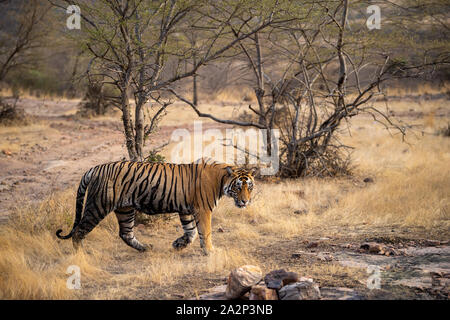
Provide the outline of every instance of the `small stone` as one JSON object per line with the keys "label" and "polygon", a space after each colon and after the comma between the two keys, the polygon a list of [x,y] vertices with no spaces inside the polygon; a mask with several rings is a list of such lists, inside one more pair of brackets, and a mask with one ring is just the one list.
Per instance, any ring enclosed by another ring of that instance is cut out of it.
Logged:
{"label": "small stone", "polygon": [[299,281],[301,282],[296,282],[285,286],[279,290],[279,296],[280,300],[315,300],[321,298],[320,291],[318,285],[313,282],[309,281]]}
{"label": "small stone", "polygon": [[225,230],[221,227],[219,227],[217,231],[221,233],[225,232],[223,231]]}
{"label": "small stone", "polygon": [[228,299],[235,299],[240,297],[250,290],[252,286],[258,283],[262,278],[262,272],[260,268],[256,266],[250,265],[247,265],[234,269],[230,274],[227,281],[226,295]]}
{"label": "small stone", "polygon": [[388,256],[399,255],[399,251],[398,253],[395,249],[391,248],[386,248],[385,247],[384,252],[385,250],[384,255]]}
{"label": "small stone", "polygon": [[320,252],[317,256],[319,260],[324,261],[332,261],[333,259],[332,255],[330,253],[326,252]]}
{"label": "small stone", "polygon": [[297,190],[295,193],[299,196],[297,197],[304,198],[305,196],[305,192],[302,190]]}
{"label": "small stone", "polygon": [[257,285],[252,287],[252,288],[250,292],[249,300],[278,300],[278,296],[276,290],[268,288],[265,284],[259,284]]}
{"label": "small stone", "polygon": [[425,245],[430,246],[438,246],[442,243],[440,241],[436,240],[426,240],[425,243]]}
{"label": "small stone", "polygon": [[374,182],[373,178],[369,177],[366,177],[363,181],[363,182],[368,183],[373,183]]}
{"label": "small stone", "polygon": [[310,248],[314,248],[318,247],[318,245],[319,243],[315,241],[313,242],[307,243],[309,244],[305,247]]}
{"label": "small stone", "polygon": [[296,282],[299,280],[299,276],[297,273],[293,272],[288,272],[283,269],[278,269],[280,270],[275,270],[270,272],[264,277],[264,281],[268,288],[273,289],[279,290],[280,289],[284,286],[290,283]]}
{"label": "small stone", "polygon": [[368,243],[363,243],[359,248],[367,251],[370,253],[378,253],[383,250],[383,248],[380,244],[372,242]]}
{"label": "small stone", "polygon": [[294,214],[300,215],[304,215],[308,214],[308,210],[306,209],[302,209],[300,210],[296,210],[295,209]]}

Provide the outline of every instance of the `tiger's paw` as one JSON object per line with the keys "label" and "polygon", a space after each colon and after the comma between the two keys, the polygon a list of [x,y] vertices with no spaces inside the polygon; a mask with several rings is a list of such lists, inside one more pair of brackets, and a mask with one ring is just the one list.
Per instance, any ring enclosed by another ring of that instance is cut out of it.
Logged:
{"label": "tiger's paw", "polygon": [[211,245],[209,248],[205,247],[202,248],[203,254],[206,256],[210,256],[213,251],[214,253],[214,247]]}
{"label": "tiger's paw", "polygon": [[154,247],[150,244],[142,244],[139,246],[135,248],[140,252],[145,252],[150,250]]}
{"label": "tiger's paw", "polygon": [[173,242],[172,245],[175,250],[181,250],[187,247],[191,242],[188,237],[185,237],[184,235],[180,237]]}

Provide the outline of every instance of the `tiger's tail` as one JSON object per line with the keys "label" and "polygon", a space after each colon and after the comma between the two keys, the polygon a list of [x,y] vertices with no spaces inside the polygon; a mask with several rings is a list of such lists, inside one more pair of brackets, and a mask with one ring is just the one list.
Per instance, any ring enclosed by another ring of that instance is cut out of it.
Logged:
{"label": "tiger's tail", "polygon": [[72,230],[71,229],[70,233],[65,236],[61,236],[62,229],[57,230],[56,232],[56,236],[60,239],[67,239],[71,238],[74,232],[82,217],[84,201],[87,188],[90,182],[92,177],[92,173],[94,168],[92,168],[92,169],[85,173],[81,179],[77,193],[76,204],[76,214],[75,219]]}

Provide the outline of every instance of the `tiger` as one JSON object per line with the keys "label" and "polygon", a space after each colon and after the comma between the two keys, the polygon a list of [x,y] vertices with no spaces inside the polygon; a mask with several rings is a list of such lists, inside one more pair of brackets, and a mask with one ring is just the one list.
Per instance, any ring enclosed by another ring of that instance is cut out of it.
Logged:
{"label": "tiger", "polygon": [[198,233],[200,241],[200,246],[206,256],[213,250],[211,235],[211,215],[220,198],[225,195],[234,199],[235,207],[244,208],[250,204],[252,191],[255,183],[254,176],[258,168],[246,169],[226,164],[200,160],[189,164],[157,163],[130,161],[119,161],[98,165],[88,170],[81,178],[76,197],[76,211],[72,230],[65,236],[61,235],[62,229],[56,230],[56,236],[60,239],[72,239],[75,250],[79,249],[83,240],[110,212],[114,211],[119,225],[119,237],[129,246],[141,252],[147,251],[150,247],[141,243],[133,233],[136,210],[149,215],[165,213],[178,213],[183,230],[183,235],[175,240],[171,245],[177,250],[184,249],[195,240]]}

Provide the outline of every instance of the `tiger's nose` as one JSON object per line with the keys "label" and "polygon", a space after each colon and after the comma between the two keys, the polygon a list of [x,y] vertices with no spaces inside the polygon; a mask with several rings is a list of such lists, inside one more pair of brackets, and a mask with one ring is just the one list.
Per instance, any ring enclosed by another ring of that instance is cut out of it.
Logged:
{"label": "tiger's nose", "polygon": [[250,202],[247,200],[240,200],[240,204],[241,206],[245,206]]}

